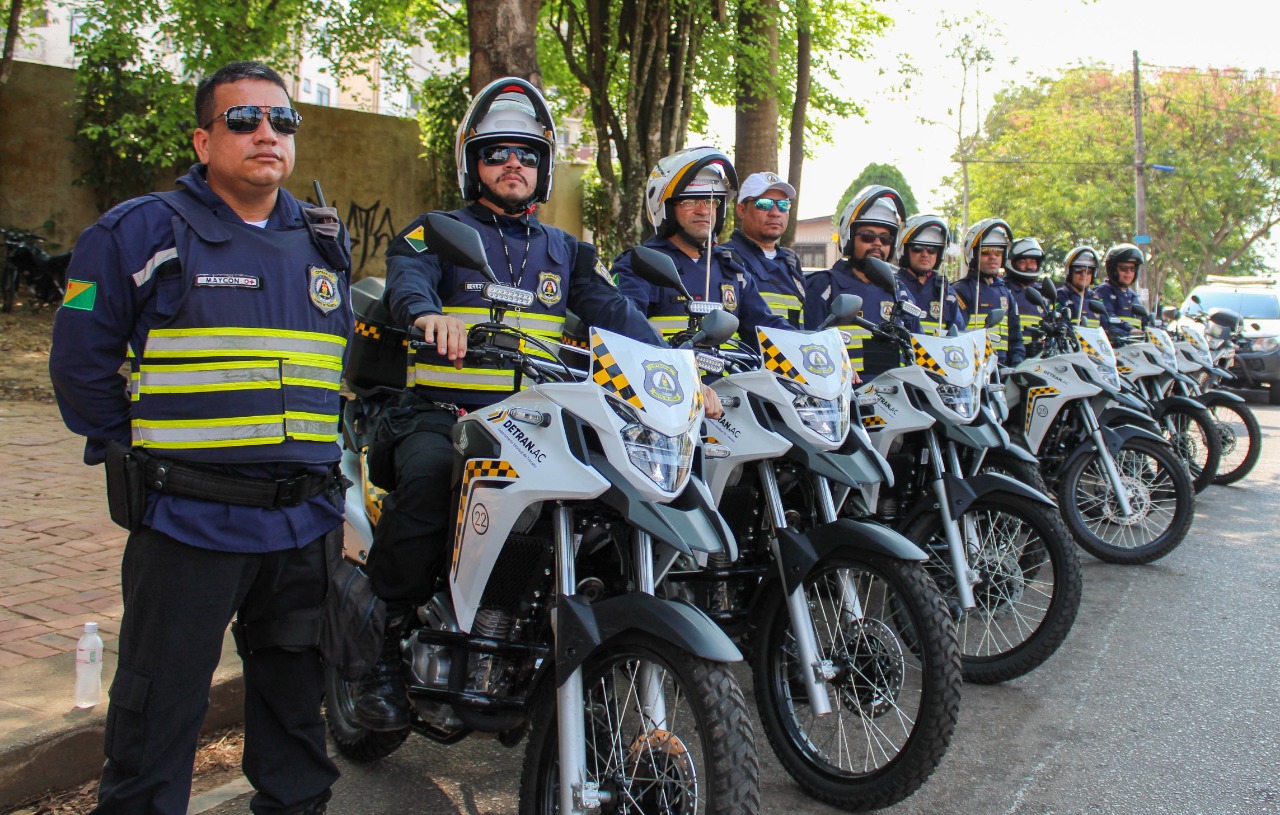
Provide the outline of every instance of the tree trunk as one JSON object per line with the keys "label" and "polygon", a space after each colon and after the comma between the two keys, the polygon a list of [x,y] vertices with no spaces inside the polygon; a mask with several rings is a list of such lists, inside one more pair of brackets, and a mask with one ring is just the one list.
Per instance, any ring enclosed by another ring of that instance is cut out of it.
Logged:
{"label": "tree trunk", "polygon": [[[807,0],[799,0],[797,7],[798,20],[797,27],[797,61],[795,99],[789,129],[789,163],[787,180],[797,191],[797,200],[802,193],[802,171],[805,154],[805,128],[811,81],[811,55],[810,10]],[[798,220],[794,214],[789,220],[787,228],[780,240],[781,244],[788,247],[794,245]]]}
{"label": "tree trunk", "polygon": [[738,85],[735,118],[735,150],[734,163],[740,180],[755,172],[778,170],[779,121],[776,84],[778,51],[777,18],[779,13],[778,0],[750,0],[739,5],[737,24],[739,44],[737,73]]}
{"label": "tree trunk", "polygon": [[542,77],[537,57],[537,23],[542,0],[474,0],[467,5],[470,52],[470,89],[473,97],[493,80],[508,76],[516,76],[527,80],[542,89]]}
{"label": "tree trunk", "polygon": [[11,0],[7,26],[2,55],[0,55],[0,94],[2,94],[11,75],[12,68],[23,8],[24,0]]}

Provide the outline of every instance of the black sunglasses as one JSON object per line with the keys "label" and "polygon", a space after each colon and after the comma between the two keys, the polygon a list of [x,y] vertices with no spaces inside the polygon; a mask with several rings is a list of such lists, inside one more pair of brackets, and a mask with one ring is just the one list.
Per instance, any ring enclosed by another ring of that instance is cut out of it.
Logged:
{"label": "black sunglasses", "polygon": [[793,202],[789,199],[756,198],[751,200],[752,205],[758,210],[765,211],[773,210],[775,205],[780,212],[789,212]]}
{"label": "black sunglasses", "polygon": [[878,242],[883,245],[888,246],[893,243],[893,236],[889,233],[880,233],[869,231],[861,231],[856,233],[856,237],[860,240],[866,243]]}
{"label": "black sunglasses", "polygon": [[909,251],[933,255],[939,254],[940,250],[938,247],[921,245],[909,245],[908,247]]}
{"label": "black sunglasses", "polygon": [[298,111],[289,107],[279,106],[270,107],[250,105],[236,105],[219,114],[201,128],[208,130],[220,118],[225,119],[227,129],[234,133],[244,134],[254,132],[259,128],[265,111],[272,129],[277,133],[283,135],[292,135],[298,132],[302,117]]}
{"label": "black sunglasses", "polygon": [[479,154],[482,162],[490,166],[497,166],[505,164],[513,152],[523,166],[533,168],[539,165],[539,155],[537,151],[527,147],[506,145],[495,145],[481,149]]}

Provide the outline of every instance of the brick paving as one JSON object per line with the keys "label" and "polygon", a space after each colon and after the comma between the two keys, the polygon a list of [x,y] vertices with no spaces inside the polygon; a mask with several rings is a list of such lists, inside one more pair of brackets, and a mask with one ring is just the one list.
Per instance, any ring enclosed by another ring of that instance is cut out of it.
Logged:
{"label": "brick paving", "polygon": [[86,467],[82,462],[83,440],[66,429],[54,404],[30,402],[0,402],[0,670],[73,650],[86,620],[97,620],[108,651],[114,651],[123,607],[120,596],[119,567],[127,533],[110,522],[107,514],[102,467]]}

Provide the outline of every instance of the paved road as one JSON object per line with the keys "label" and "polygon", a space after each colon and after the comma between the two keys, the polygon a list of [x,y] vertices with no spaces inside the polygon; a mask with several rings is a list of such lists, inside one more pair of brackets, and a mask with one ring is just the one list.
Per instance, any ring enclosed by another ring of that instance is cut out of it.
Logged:
{"label": "paved road", "polygon": [[[905,815],[1013,813],[1280,815],[1280,522],[1280,409],[1254,404],[1268,437],[1265,458],[1242,487],[1212,487],[1199,498],[1197,521],[1185,543],[1161,562],[1141,568],[1103,564],[1085,555],[1085,591],[1080,615],[1066,644],[1050,662],[1031,675],[997,687],[965,686],[957,735],[943,764],[919,794],[884,812]],[[346,815],[403,815],[407,813],[513,814],[523,744],[513,751],[483,740],[444,748],[414,737],[396,754],[373,766],[345,764],[329,811]],[[840,811],[808,800],[766,754],[764,788],[765,812],[793,815],[833,815]],[[209,810],[217,815],[247,812],[246,796]]]}

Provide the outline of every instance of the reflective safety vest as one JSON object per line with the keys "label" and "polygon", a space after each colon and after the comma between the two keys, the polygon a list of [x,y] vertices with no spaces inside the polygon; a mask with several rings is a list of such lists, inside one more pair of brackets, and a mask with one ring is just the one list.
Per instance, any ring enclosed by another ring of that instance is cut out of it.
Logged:
{"label": "reflective safety vest", "polygon": [[1026,287],[1015,284],[1009,285],[1009,289],[1017,303],[1019,323],[1025,340],[1027,329],[1039,325],[1045,315],[1045,310],[1032,304],[1026,297]]}
{"label": "reflective safety vest", "polygon": [[793,250],[783,247],[777,247],[777,255],[772,259],[768,258],[761,247],[739,231],[735,231],[732,237],[723,246],[732,249],[743,264],[755,278],[757,288],[770,311],[788,322],[792,326],[799,329],[802,325],[804,281],[798,257]]}
{"label": "reflective safety vest", "polygon": [[[888,320],[894,305],[894,296],[872,284],[861,280],[845,260],[839,260],[833,269],[812,274],[807,284],[805,324],[807,328],[815,330],[830,312],[830,304],[839,294],[859,295],[863,300],[860,316],[874,324]],[[856,325],[835,325],[848,338],[847,347],[851,363],[859,374],[867,372],[868,358],[868,343],[877,343],[877,357],[883,357],[874,373],[878,373],[892,366],[888,361],[899,354],[897,347],[873,338],[869,330]],[[910,331],[920,332],[920,324],[916,318],[908,317],[905,325]],[[896,298],[910,300],[910,293],[897,281]]]}
{"label": "reflective safety vest", "polygon": [[175,219],[176,253],[181,275],[161,276],[155,286],[182,286],[174,314],[148,332],[141,355],[131,357],[132,435],[134,445],[168,453],[177,458],[228,463],[277,462],[323,463],[335,460],[341,398],[339,392],[346,350],[353,324],[346,273],[328,268],[306,229],[268,230],[245,224],[220,223],[230,237],[213,243],[203,240],[185,220]]}
{"label": "reflective safety vest", "polygon": [[[535,293],[534,304],[524,311],[509,310],[503,316],[504,323],[551,343],[559,343],[563,331],[577,241],[559,230],[541,225],[530,233],[526,260],[524,226],[512,219],[502,219],[505,227],[477,217],[468,207],[449,214],[478,230],[490,265],[501,283],[508,284],[506,262],[508,252],[521,288]],[[516,391],[516,372],[511,369],[466,366],[460,370],[433,348],[419,350],[410,371],[408,384],[417,388],[429,399],[467,406],[488,405]],[[447,283],[438,288],[443,313],[460,319],[470,327],[490,320],[489,303],[481,296],[486,277],[475,271],[451,266]],[[549,353],[528,342],[525,349],[534,356],[557,361],[556,346],[551,344]],[[534,383],[522,378],[521,389]]]}
{"label": "reflective safety vest", "polygon": [[[990,312],[997,308],[1002,308],[1009,312],[1012,302],[1011,293],[1004,283],[997,278],[990,282],[982,281],[978,293],[978,302],[974,303],[974,288],[977,283],[974,277],[967,277],[954,284],[953,289],[957,296],[960,307],[968,316],[965,331],[983,328]],[[1008,318],[993,327],[994,338],[991,347],[1003,356],[1009,349],[1008,333]]]}

